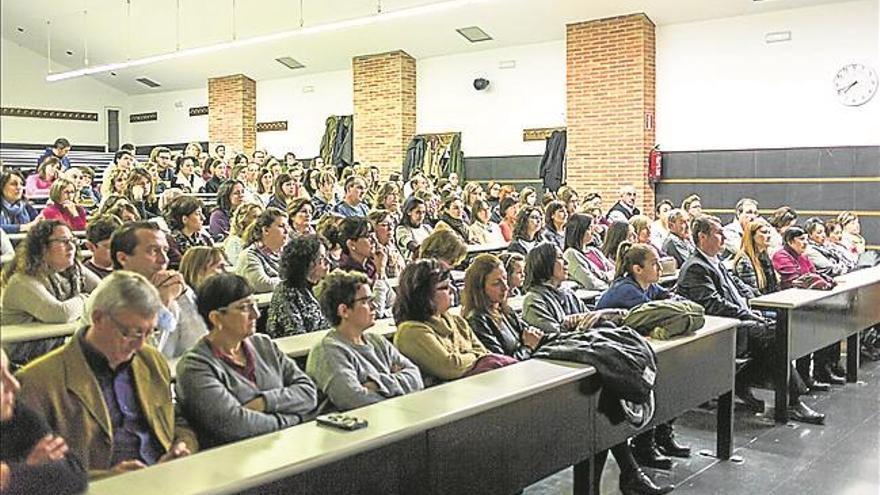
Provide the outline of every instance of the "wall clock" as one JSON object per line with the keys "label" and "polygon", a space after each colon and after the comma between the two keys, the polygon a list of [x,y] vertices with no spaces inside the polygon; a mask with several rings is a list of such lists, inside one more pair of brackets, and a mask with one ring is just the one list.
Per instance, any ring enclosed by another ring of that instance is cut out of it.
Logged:
{"label": "wall clock", "polygon": [[877,91],[878,87],[878,77],[876,71],[872,68],[863,64],[856,63],[846,65],[839,69],[833,80],[834,89],[837,94],[839,100],[843,105],[850,106],[859,106],[869,101]]}

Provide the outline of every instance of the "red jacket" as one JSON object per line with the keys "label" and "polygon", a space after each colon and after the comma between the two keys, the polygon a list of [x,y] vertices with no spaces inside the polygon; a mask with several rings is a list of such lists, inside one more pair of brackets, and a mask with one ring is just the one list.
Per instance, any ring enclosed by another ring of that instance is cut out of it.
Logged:
{"label": "red jacket", "polygon": [[80,206],[76,207],[78,215],[73,217],[67,209],[53,203],[46,206],[43,210],[42,215],[45,220],[59,220],[68,225],[71,230],[76,231],[84,231],[86,228],[87,218],[87,214],[84,208]]}
{"label": "red jacket", "polygon": [[772,258],[772,263],[775,270],[779,273],[781,280],[781,288],[785,289],[792,287],[792,282],[800,276],[808,273],[815,272],[814,264],[804,255],[797,255],[789,246],[785,246],[775,253]]}

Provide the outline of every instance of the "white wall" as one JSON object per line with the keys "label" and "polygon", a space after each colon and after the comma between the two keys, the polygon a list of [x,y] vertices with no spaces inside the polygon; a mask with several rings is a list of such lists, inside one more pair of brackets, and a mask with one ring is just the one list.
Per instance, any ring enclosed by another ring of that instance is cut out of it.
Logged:
{"label": "white wall", "polygon": [[[851,62],[863,62],[880,71],[877,1],[859,1],[740,17],[659,27],[657,31],[657,141],[664,150],[689,150],[880,144],[880,95],[860,107],[846,107],[839,104],[831,81],[839,67]],[[791,41],[773,44],[764,43],[764,33],[791,30]]]}
{"label": "white wall", "polygon": [[[462,148],[466,156],[538,155],[544,152],[544,142],[522,142],[522,130],[528,128],[565,126],[566,64],[565,43],[561,41],[489,50],[472,53],[422,59],[417,62],[417,133],[462,131]],[[479,77],[489,79],[490,85],[486,90],[476,91],[473,86],[473,80]],[[499,69],[499,62],[513,60],[516,64],[514,69]]]}
{"label": "white wall", "polygon": [[257,86],[257,122],[288,120],[288,131],[262,132],[257,134],[257,145],[280,157],[288,151],[293,151],[297,156],[306,158],[318,155],[327,117],[333,115],[353,115],[353,89],[351,69],[280,79],[258,81]]}
{"label": "white wall", "polygon": [[[99,114],[99,121],[75,121],[13,117],[0,117],[0,141],[7,143],[52,143],[57,137],[66,137],[75,145],[98,145],[103,146],[107,145],[106,122],[106,106],[121,109],[120,122],[121,141],[125,143],[128,117],[126,110],[127,98],[126,94],[100,82],[88,77],[50,83],[45,81],[47,70],[46,58],[34,52],[4,38],[0,38],[0,106],[9,107],[95,112]],[[53,66],[56,71],[64,69],[60,66]]]}
{"label": "white wall", "polygon": [[208,115],[189,117],[189,108],[208,105],[207,87],[199,89],[187,90],[140,95],[133,95],[129,97],[129,108],[131,113],[157,112],[157,121],[134,123],[127,123],[132,142],[138,145],[151,145],[188,142],[195,141],[208,141]]}

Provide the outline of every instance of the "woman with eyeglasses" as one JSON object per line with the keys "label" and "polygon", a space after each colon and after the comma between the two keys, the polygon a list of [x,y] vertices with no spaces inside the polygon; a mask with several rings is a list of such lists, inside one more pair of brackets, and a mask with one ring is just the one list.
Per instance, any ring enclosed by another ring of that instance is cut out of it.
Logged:
{"label": "woman with eyeglasses", "polygon": [[24,195],[24,187],[25,179],[15,170],[4,172],[0,178],[0,228],[7,233],[13,233],[26,232],[42,218]]}
{"label": "woman with eyeglasses", "polygon": [[389,316],[391,311],[392,290],[388,282],[386,270],[388,257],[388,251],[376,242],[372,225],[363,217],[346,217],[334,228],[329,229],[328,234],[330,240],[342,247],[342,252],[338,265],[339,269],[347,271],[356,271],[366,275],[374,292],[374,308],[381,318]]}
{"label": "woman with eyeglasses", "polygon": [[281,253],[289,238],[289,231],[286,212],[273,208],[268,208],[259,215],[245,230],[244,239],[245,248],[240,254],[234,271],[245,278],[254,288],[258,293],[271,292],[280,283],[279,268]]}
{"label": "woman with eyeglasses", "polygon": [[385,249],[388,253],[385,271],[387,278],[397,278],[404,268],[406,263],[402,255],[394,243],[394,232],[395,222],[393,214],[389,210],[381,209],[375,209],[369,213],[367,218],[374,230],[377,244]]}
{"label": "woman with eyeglasses", "polygon": [[268,312],[266,333],[274,338],[312,332],[330,328],[330,324],[321,311],[319,303],[314,293],[314,288],[329,272],[329,262],[326,245],[322,237],[315,235],[293,237],[285,247],[281,259],[280,271],[282,275],[282,282],[278,284],[273,292]]}
{"label": "woman with eyeglasses", "polygon": [[437,261],[424,258],[408,265],[400,277],[399,294],[394,306],[394,317],[397,328],[394,338],[394,345],[420,368],[427,384],[456,379],[485,371],[515,362],[510,358],[491,354],[474,334],[466,320],[459,316],[450,314],[448,310],[452,304],[452,279]]}
{"label": "woman with eyeglasses", "polygon": [[256,325],[260,313],[253,296],[253,289],[244,278],[229,272],[207,278],[198,291],[198,310],[210,330],[177,364],[176,397],[183,414],[198,435],[200,447],[209,448],[290,427],[312,419],[317,411],[317,392],[314,382],[298,368],[295,361],[283,353],[269,336],[256,333]]}
{"label": "woman with eyeglasses", "polygon": [[507,251],[519,253],[525,255],[541,241],[540,233],[543,229],[543,223],[544,215],[539,207],[531,206],[522,206],[516,217],[512,238]]}
{"label": "woman with eyeglasses", "polygon": [[315,229],[312,225],[314,207],[309,198],[292,198],[287,210],[289,216],[292,236],[312,235],[316,233]]}
{"label": "woman with eyeglasses", "polygon": [[[0,285],[2,292],[0,299],[0,319],[3,325],[14,325],[32,322],[53,323],[65,323],[74,321],[83,315],[87,294],[97,286],[101,280],[90,271],[83,268],[76,259],[78,241],[67,225],[57,220],[41,221],[30,230],[19,246],[11,263],[5,268]],[[63,344],[65,338],[61,337],[8,345],[9,355],[13,362],[21,365]]]}
{"label": "woman with eyeglasses", "polygon": [[336,407],[341,410],[353,409],[423,389],[423,384],[419,369],[382,335],[364,331],[373,325],[375,317],[371,304],[372,295],[368,279],[362,273],[335,271],[322,280],[319,288],[321,308],[325,316],[334,327],[309,353],[306,369],[308,373]]}
{"label": "woman with eyeglasses", "polygon": [[49,193],[50,204],[46,205],[42,213],[43,218],[47,220],[58,220],[63,222],[72,230],[77,231],[81,231],[85,230],[87,222],[87,214],[86,210],[75,202],[77,191],[76,185],[70,180],[64,177],[60,177],[53,183]]}

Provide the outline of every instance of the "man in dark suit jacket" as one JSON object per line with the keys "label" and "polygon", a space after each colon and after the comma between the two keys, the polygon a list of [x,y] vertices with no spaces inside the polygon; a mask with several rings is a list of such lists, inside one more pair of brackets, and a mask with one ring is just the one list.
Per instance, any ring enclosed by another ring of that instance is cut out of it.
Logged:
{"label": "man in dark suit jacket", "polygon": [[[680,271],[678,285],[678,293],[704,306],[706,314],[739,319],[742,323],[737,330],[737,354],[742,356],[748,354],[753,358],[750,374],[755,378],[761,369],[768,371],[775,333],[773,323],[758,312],[750,309],[747,298],[757,296],[751,289],[728,272],[717,257],[724,249],[723,227],[719,219],[711,216],[701,216],[694,219],[691,225],[693,241],[697,249],[691,257],[686,260]],[[807,389],[797,372],[792,370],[791,388],[789,392],[789,414],[792,419],[815,424],[824,424],[824,414],[817,413],[804,404],[799,398]],[[748,387],[746,377],[741,374],[737,382],[736,393],[751,408],[763,410],[763,403],[754,397]]]}

